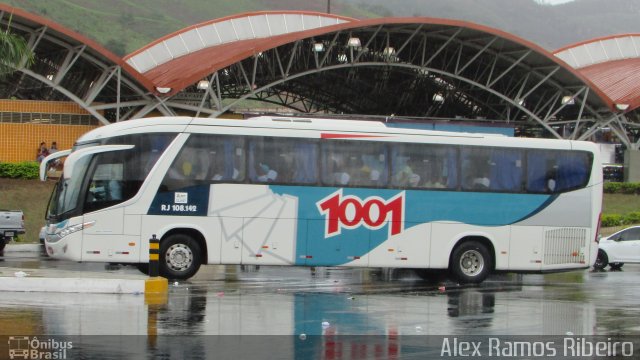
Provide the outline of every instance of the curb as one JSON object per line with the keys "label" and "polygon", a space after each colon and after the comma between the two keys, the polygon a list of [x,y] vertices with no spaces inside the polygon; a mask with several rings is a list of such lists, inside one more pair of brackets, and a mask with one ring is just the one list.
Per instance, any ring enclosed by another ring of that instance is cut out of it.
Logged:
{"label": "curb", "polygon": [[168,292],[168,279],[160,277],[149,277],[142,275],[117,274],[106,272],[91,272],[69,271],[49,269],[34,269],[0,268],[0,291],[13,292],[41,292],[74,293],[121,294],[147,294],[165,299]]}
{"label": "curb", "polygon": [[23,292],[48,292],[71,293],[136,294],[142,294],[145,290],[145,280],[139,280],[111,279],[67,278],[58,278],[0,277],[0,291]]}

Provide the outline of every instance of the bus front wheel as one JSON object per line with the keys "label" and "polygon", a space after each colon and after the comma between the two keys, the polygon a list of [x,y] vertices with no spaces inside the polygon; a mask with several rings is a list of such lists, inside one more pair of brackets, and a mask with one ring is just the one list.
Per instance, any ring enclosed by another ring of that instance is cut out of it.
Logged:
{"label": "bus front wheel", "polygon": [[198,242],[188,235],[182,234],[173,234],[161,242],[160,253],[160,274],[170,279],[184,280],[193,276],[198,270],[201,264],[201,250]]}
{"label": "bus front wheel", "polygon": [[491,269],[492,265],[491,256],[486,246],[479,242],[475,241],[466,241],[456,247],[452,254],[450,270],[455,278],[462,283],[480,283],[486,279]]}

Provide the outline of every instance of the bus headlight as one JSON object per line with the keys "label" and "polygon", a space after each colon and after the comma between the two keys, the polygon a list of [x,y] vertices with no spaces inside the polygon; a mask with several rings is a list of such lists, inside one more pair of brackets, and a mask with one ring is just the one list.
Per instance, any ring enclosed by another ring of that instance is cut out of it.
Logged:
{"label": "bus headlight", "polygon": [[71,234],[89,227],[93,226],[95,223],[95,221],[90,221],[92,222],[83,223],[70,226],[59,230],[52,234],[47,234],[46,237],[47,242],[54,243]]}

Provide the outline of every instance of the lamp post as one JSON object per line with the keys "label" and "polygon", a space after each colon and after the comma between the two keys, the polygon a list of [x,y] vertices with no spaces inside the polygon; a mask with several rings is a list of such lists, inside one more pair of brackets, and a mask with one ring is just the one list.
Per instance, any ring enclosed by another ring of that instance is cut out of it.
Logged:
{"label": "lamp post", "polygon": [[331,0],[327,0],[327,13],[330,14],[331,12]]}

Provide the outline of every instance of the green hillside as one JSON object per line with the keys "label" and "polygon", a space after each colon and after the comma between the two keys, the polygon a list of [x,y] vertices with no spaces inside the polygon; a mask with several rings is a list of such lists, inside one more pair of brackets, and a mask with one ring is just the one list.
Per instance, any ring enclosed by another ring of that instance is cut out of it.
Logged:
{"label": "green hillside", "polygon": [[[5,3],[53,20],[98,42],[119,55],[125,55],[163,36],[196,23],[244,12],[268,10],[302,10],[327,12],[327,3],[322,1],[270,0],[265,1],[255,0],[214,1],[192,0],[46,0],[10,0]],[[331,13],[360,18],[375,16],[373,13],[348,5],[339,4],[334,0],[331,4]]]}

